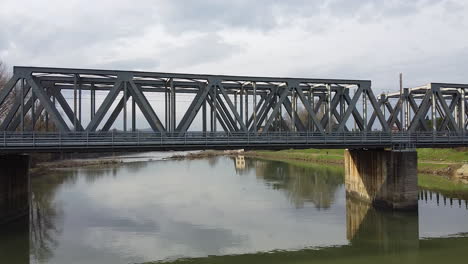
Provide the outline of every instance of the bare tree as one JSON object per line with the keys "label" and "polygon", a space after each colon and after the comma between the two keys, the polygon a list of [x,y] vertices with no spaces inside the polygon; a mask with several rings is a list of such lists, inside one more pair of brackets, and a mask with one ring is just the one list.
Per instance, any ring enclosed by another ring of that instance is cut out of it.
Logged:
{"label": "bare tree", "polygon": [[[6,84],[10,78],[10,75],[6,68],[6,67],[5,63],[0,60],[0,90],[4,89],[4,88]],[[4,117],[13,102],[14,98],[14,96],[8,96],[5,100],[0,106],[0,120],[3,120]]]}

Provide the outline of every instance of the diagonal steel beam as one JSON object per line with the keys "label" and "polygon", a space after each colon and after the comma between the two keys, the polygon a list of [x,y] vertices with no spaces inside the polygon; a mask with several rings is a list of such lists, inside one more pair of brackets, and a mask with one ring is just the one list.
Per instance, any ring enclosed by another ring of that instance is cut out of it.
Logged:
{"label": "diagonal steel beam", "polygon": [[103,102],[92,119],[91,120],[86,129],[86,131],[96,131],[97,128],[114,101],[117,96],[121,90],[121,89],[123,82],[121,78],[118,78],[115,82],[113,87],[109,92],[105,98]]}
{"label": "diagonal steel beam", "polygon": [[341,120],[341,122],[338,128],[338,131],[342,132],[347,125],[346,124],[351,114],[352,114],[355,121],[357,125],[361,131],[364,130],[364,122],[359,112],[356,107],[356,104],[358,100],[359,100],[362,93],[362,89],[360,86],[355,93],[353,98],[352,100],[349,94],[350,93],[343,93],[343,94],[345,101],[348,105],[348,107],[344,115]]}
{"label": "diagonal steel beam", "polygon": [[436,92],[436,96],[439,100],[439,102],[442,108],[445,113],[445,116],[449,119],[449,123],[452,127],[453,131],[458,131],[456,122],[452,114],[449,109],[447,104],[440,90],[440,88],[438,88]]}
{"label": "diagonal steel beam", "polygon": [[[227,104],[238,123],[239,123],[241,130],[245,131],[249,131],[248,130],[243,120],[241,120],[239,114],[233,104],[225,90],[224,86],[223,86],[220,82],[218,86]],[[237,126],[235,122],[234,124],[236,126]],[[255,109],[254,110],[255,112]]]}
{"label": "diagonal steel beam", "polygon": [[121,112],[124,107],[124,103],[129,100],[129,98],[132,96],[127,96],[125,101],[124,95],[119,101],[119,102],[113,111],[110,116],[107,120],[105,124],[102,129],[102,131],[109,131],[109,130],[114,123],[118,116]]}
{"label": "diagonal steel beam", "polygon": [[303,91],[299,84],[297,84],[296,83],[295,88],[297,91],[300,99],[305,107],[310,116],[308,117],[313,119],[312,120],[314,124],[321,133],[325,132],[323,127],[317,117],[310,104],[309,100],[306,99],[304,95]]}
{"label": "diagonal steel beam", "polygon": [[7,97],[15,86],[19,79],[20,79],[17,75],[13,75],[12,77],[0,91],[0,105],[2,105]]}
{"label": "diagonal steel beam", "polygon": [[[452,114],[454,112],[455,108],[458,103],[460,99],[460,95],[457,93],[453,98],[450,103],[449,108]],[[446,128],[448,124],[449,120],[447,117],[448,116],[445,116],[439,128],[440,131]]]}
{"label": "diagonal steel beam", "polygon": [[266,133],[273,122],[282,105],[290,91],[289,88],[290,87],[285,87],[281,93],[278,103],[275,106],[273,110],[268,119],[263,131]]}
{"label": "diagonal steel beam", "polygon": [[[216,106],[216,111],[220,114],[217,114],[215,118],[216,118],[221,125],[224,130],[224,131],[228,132],[229,131],[233,131],[233,129],[230,124],[225,123],[227,119],[222,110],[217,103]],[[210,107],[214,108],[214,101],[210,92],[209,96],[209,100],[207,100],[207,102],[210,106]]]}
{"label": "diagonal steel beam", "polygon": [[192,104],[188,109],[178,127],[177,130],[181,132],[186,132],[190,126],[200,109],[204,101],[205,102],[206,101],[208,94],[212,88],[213,84],[209,82],[206,86],[202,85],[203,87],[200,86],[199,91],[201,91],[200,97],[193,99]]}
{"label": "diagonal steel beam", "polygon": [[293,110],[296,117],[294,120],[295,122],[295,124],[294,124],[298,131],[304,131],[306,130],[304,125],[300,119],[297,113],[297,112],[294,111],[292,107],[292,104],[288,97],[287,96],[283,102],[283,104],[292,121]]}
{"label": "diagonal steel beam", "polygon": [[239,129],[237,126],[236,122],[232,116],[230,114],[228,109],[222,100],[222,99],[219,93],[216,93],[216,97],[217,103],[216,105],[221,113],[223,114],[226,119],[226,123],[230,125],[230,126],[233,130],[231,131],[239,131]]}
{"label": "diagonal steel beam", "polygon": [[[264,109],[268,103],[267,101],[269,97],[270,99],[271,97],[271,93],[267,94],[269,95],[260,95],[260,100],[256,107],[254,111],[257,113],[257,117],[260,117],[264,110]],[[253,127],[251,127],[252,123],[254,120],[254,115],[252,114],[247,122],[246,126],[248,127],[251,132],[253,129]]]}
{"label": "diagonal steel beam", "polygon": [[[367,94],[371,104],[374,109],[374,113],[376,113],[379,120],[382,126],[383,131],[386,132],[390,132],[390,129],[380,109],[380,105],[378,104],[376,99],[371,89],[368,87],[365,91]],[[367,125],[368,130],[371,130],[371,126]]]}
{"label": "diagonal steel beam", "polygon": [[[18,113],[11,122],[5,130],[10,131],[14,131],[20,126],[21,122],[21,113]],[[26,102],[24,104],[24,115],[26,116],[27,114],[30,110],[33,104],[32,99],[33,101],[33,96],[30,96]],[[25,97],[27,97],[27,93],[25,93]],[[37,101],[37,98],[35,98],[35,101]]]}
{"label": "diagonal steel beam", "polygon": [[[56,99],[56,100],[60,106],[61,106],[69,120],[73,125],[74,120],[76,116],[72,109],[66,100],[63,96],[60,88],[54,88],[56,89],[52,89],[52,92]],[[83,127],[80,121],[76,123],[77,127],[77,128],[74,129],[77,130],[83,131]]]}
{"label": "diagonal steel beam", "polygon": [[320,109],[322,105],[325,100],[326,95],[318,95],[319,98],[318,99],[316,103],[315,104],[314,111],[315,113],[319,113]]}
{"label": "diagonal steel beam", "polygon": [[[358,89],[356,91],[353,98],[350,102],[347,102],[349,106],[348,107],[341,121],[337,130],[337,131],[341,132],[345,131],[344,130],[345,125],[349,118],[356,108],[357,101],[358,101],[364,89],[361,84]],[[345,100],[348,101],[347,98],[349,95],[345,93]],[[362,128],[360,129],[363,130],[363,127],[361,123]]]}
{"label": "diagonal steel beam", "polygon": [[182,132],[186,132],[186,131],[190,126],[193,119],[190,122],[186,127],[188,127],[183,131],[181,130],[185,125],[188,121],[192,113],[194,113],[193,117],[195,117],[198,112],[199,109],[196,109],[196,106],[202,97],[205,91],[204,89],[200,88],[190,104],[178,125],[176,129],[176,131]]}
{"label": "diagonal steel beam", "polygon": [[129,80],[130,86],[128,90],[133,98],[134,98],[136,103],[147,120],[152,129],[159,132],[164,133],[165,129],[162,123],[156,114],[141,90],[137,87],[133,80]]}
{"label": "diagonal steel beam", "polygon": [[60,131],[68,131],[70,130],[58,111],[57,109],[50,100],[48,95],[45,93],[44,89],[41,88],[33,76],[29,76],[26,80],[32,87],[32,91],[34,95],[36,95],[39,100],[44,107],[47,112],[50,116],[52,120]]}
{"label": "diagonal steel beam", "polygon": [[[258,124],[262,124],[268,116],[268,113],[273,109],[276,104],[277,97],[279,96],[278,91],[278,87],[275,87],[270,93],[269,95],[271,95],[270,99],[266,100],[265,99],[264,105],[261,110],[261,111],[258,116]],[[251,131],[253,131],[253,127],[251,127]]]}
{"label": "diagonal steel beam", "polygon": [[430,103],[433,91],[430,89],[428,89],[415,115],[412,120],[410,125],[408,129],[408,131],[412,132],[416,131],[416,129],[420,121],[424,122],[423,118],[426,116],[428,111],[431,106]]}
{"label": "diagonal steel beam", "polygon": [[[388,109],[389,113],[393,113],[394,111],[394,109],[390,102],[388,100],[384,103],[386,108]],[[395,124],[399,130],[402,130],[401,122],[397,119],[395,120]],[[387,120],[387,125],[388,123],[390,128],[393,126],[390,123],[390,116]]]}
{"label": "diagonal steel beam", "polygon": [[[419,107],[414,98],[412,94],[409,94],[408,99],[408,103],[409,101],[410,106],[414,113],[416,113],[418,111]],[[429,131],[428,124],[422,120],[420,118],[419,122],[422,127],[424,131]]]}
{"label": "diagonal steel beam", "polygon": [[[340,97],[338,91],[333,98],[332,100],[329,108],[332,112],[332,114],[334,109],[335,111],[337,107],[340,102]],[[321,125],[325,128],[327,127],[328,121],[328,113],[326,113],[324,112],[321,120],[320,121]]]}
{"label": "diagonal steel beam", "polygon": [[[21,96],[17,96],[15,99],[14,103],[10,109],[7,115],[4,119],[0,126],[0,131],[6,131],[15,117],[18,111],[20,110],[21,104],[22,101]],[[23,99],[25,99],[31,89],[31,87],[29,84],[25,89]]]}
{"label": "diagonal steel beam", "polygon": [[[372,127],[377,117],[377,115],[375,111],[374,111],[371,116],[368,122],[368,127]],[[385,103],[387,99],[385,98],[379,98],[378,102],[377,100],[377,105],[379,108],[380,109],[384,103]]]}

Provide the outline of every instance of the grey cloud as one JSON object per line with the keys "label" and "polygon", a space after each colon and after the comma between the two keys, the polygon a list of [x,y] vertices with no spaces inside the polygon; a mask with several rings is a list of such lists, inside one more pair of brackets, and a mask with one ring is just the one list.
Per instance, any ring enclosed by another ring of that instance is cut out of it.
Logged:
{"label": "grey cloud", "polygon": [[178,65],[182,67],[194,66],[205,63],[215,62],[219,60],[228,58],[234,54],[242,51],[241,47],[224,42],[220,36],[216,34],[205,34],[200,36],[186,44],[175,48],[169,48],[166,52],[166,58],[168,61],[164,64],[169,66],[169,67]]}
{"label": "grey cloud", "polygon": [[305,10],[309,10],[313,12],[306,14],[309,16],[316,14],[319,7],[323,4],[323,0],[316,1],[296,0],[281,1],[279,0],[262,0],[250,1],[246,0],[232,1],[204,0],[198,1],[171,0],[167,2],[163,9],[162,18],[168,28],[172,30],[183,31],[209,31],[222,29],[228,27],[241,28],[245,28],[257,30],[270,30],[279,24],[278,17],[282,15],[288,15],[292,16],[305,15]]}
{"label": "grey cloud", "polygon": [[421,11],[430,6],[442,2],[439,0],[414,0],[410,1],[392,0],[388,1],[374,0],[330,0],[327,4],[326,9],[332,16],[339,17],[350,17],[355,18],[362,22],[370,21],[374,21],[387,18],[392,18],[411,15]]}
{"label": "grey cloud", "polygon": [[157,68],[160,64],[159,60],[155,58],[139,57],[135,58],[125,59],[118,59],[96,64],[97,67],[105,69],[128,70],[136,70],[153,69]]}
{"label": "grey cloud", "polygon": [[287,24],[297,18],[310,18],[324,13],[332,18],[355,18],[362,22],[410,15],[418,12],[431,5],[441,2],[440,0],[414,0],[410,1],[400,0],[383,1],[379,0],[318,0],[314,1],[300,0],[290,0],[286,1],[274,0],[264,0],[250,1],[246,0],[232,1],[203,0],[198,1],[171,0],[164,3],[159,11],[163,11],[160,15],[167,28],[178,32],[189,31],[211,31],[226,28],[243,28],[266,31],[274,28],[280,25],[280,21]]}

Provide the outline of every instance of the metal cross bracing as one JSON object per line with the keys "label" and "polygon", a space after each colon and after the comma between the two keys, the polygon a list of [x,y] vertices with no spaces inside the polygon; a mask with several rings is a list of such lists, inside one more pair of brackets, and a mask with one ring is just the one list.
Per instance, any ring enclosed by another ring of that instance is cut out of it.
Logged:
{"label": "metal cross bracing", "polygon": [[[16,96],[10,111],[0,125],[0,131],[18,131],[35,130],[35,120],[30,121],[29,128],[24,127],[26,115],[34,115],[36,119],[41,115],[47,116],[47,121],[53,122],[55,131],[108,131],[123,112],[123,131],[127,131],[128,118],[132,121],[131,131],[136,131],[136,106],[138,108],[152,130],[159,132],[185,132],[190,130],[197,115],[202,115],[202,126],[198,131],[255,132],[280,130],[325,132],[340,131],[350,131],[350,122],[355,121],[359,131],[369,130],[366,114],[356,107],[362,97],[369,102],[366,106],[373,107],[382,128],[385,132],[389,130],[379,109],[375,109],[378,103],[371,89],[371,81],[354,80],[312,79],[205,75],[120,71],[21,67],[15,67],[13,77],[0,94],[1,104],[8,95]],[[184,107],[176,98],[182,94],[193,94],[191,101],[185,107],[185,113],[176,118],[176,107]],[[161,105],[151,104],[148,98],[151,94],[165,100]],[[96,109],[96,92],[107,92],[100,106]],[[291,121],[288,127],[278,127],[277,120],[285,117]],[[83,112],[89,113],[91,117],[88,123],[83,122]],[[67,100],[63,93],[69,90],[73,92],[71,100]],[[164,106],[164,115],[158,116],[156,109]],[[306,117],[300,116],[298,109],[305,109]],[[83,102],[83,93],[89,94],[88,102]],[[127,107],[131,107],[131,118],[127,116]],[[84,105],[89,106],[88,110],[83,111]]]}
{"label": "metal cross bracing", "polygon": [[389,112],[387,120],[388,125],[395,130],[412,132],[419,131],[449,131],[459,133],[464,133],[467,129],[467,118],[468,110],[465,106],[467,102],[466,91],[468,84],[432,83],[423,86],[412,88],[405,88],[402,93],[396,93],[382,94],[379,98],[379,104],[382,109]]}
{"label": "metal cross bracing", "polygon": [[[346,147],[346,140],[356,139],[356,134],[361,137],[360,142],[376,142],[376,132],[381,145],[401,144],[405,140],[397,142],[395,138],[413,139],[414,133],[432,132],[432,143],[436,144],[436,139],[450,133],[453,144],[464,145],[464,137],[467,125],[465,102],[465,91],[468,85],[432,83],[422,87],[404,89],[404,93],[383,94],[376,98],[371,88],[371,82],[366,80],[348,80],[235,76],[100,70],[27,67],[14,67],[13,77],[0,92],[0,108],[7,108],[6,114],[0,118],[0,133],[3,132],[4,147],[12,140],[21,138],[22,142],[32,142],[40,138],[60,137],[61,141],[67,136],[88,145],[90,141],[84,140],[83,136],[99,139],[95,135],[105,136],[116,133],[126,133],[130,139],[140,140],[139,134],[151,131],[160,138],[160,142],[170,139],[186,140],[203,134],[206,141],[211,137],[219,137],[229,141],[235,135],[237,139],[249,140],[253,137],[274,137],[275,133],[284,141],[300,135],[309,143],[322,137],[334,138],[337,146]],[[420,134],[420,140],[428,134]],[[15,137],[19,132],[23,136]]]}

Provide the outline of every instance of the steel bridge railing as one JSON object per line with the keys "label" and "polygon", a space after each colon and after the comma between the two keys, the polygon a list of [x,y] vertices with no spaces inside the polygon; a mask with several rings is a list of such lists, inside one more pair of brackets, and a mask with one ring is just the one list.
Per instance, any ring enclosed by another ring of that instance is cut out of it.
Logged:
{"label": "steel bridge railing", "polygon": [[370,132],[334,132],[330,133],[310,132],[270,132],[266,133],[256,132],[201,132],[169,133],[147,132],[136,131],[138,132],[0,132],[0,151],[11,150],[85,148],[102,148],[109,147],[113,148],[138,147],[170,147],[174,148],[193,147],[252,147],[259,146],[324,147],[329,146],[346,148],[347,147],[380,147],[409,146],[413,147],[436,146],[465,146],[468,142],[468,133],[454,132],[399,132],[391,133],[374,131]]}

